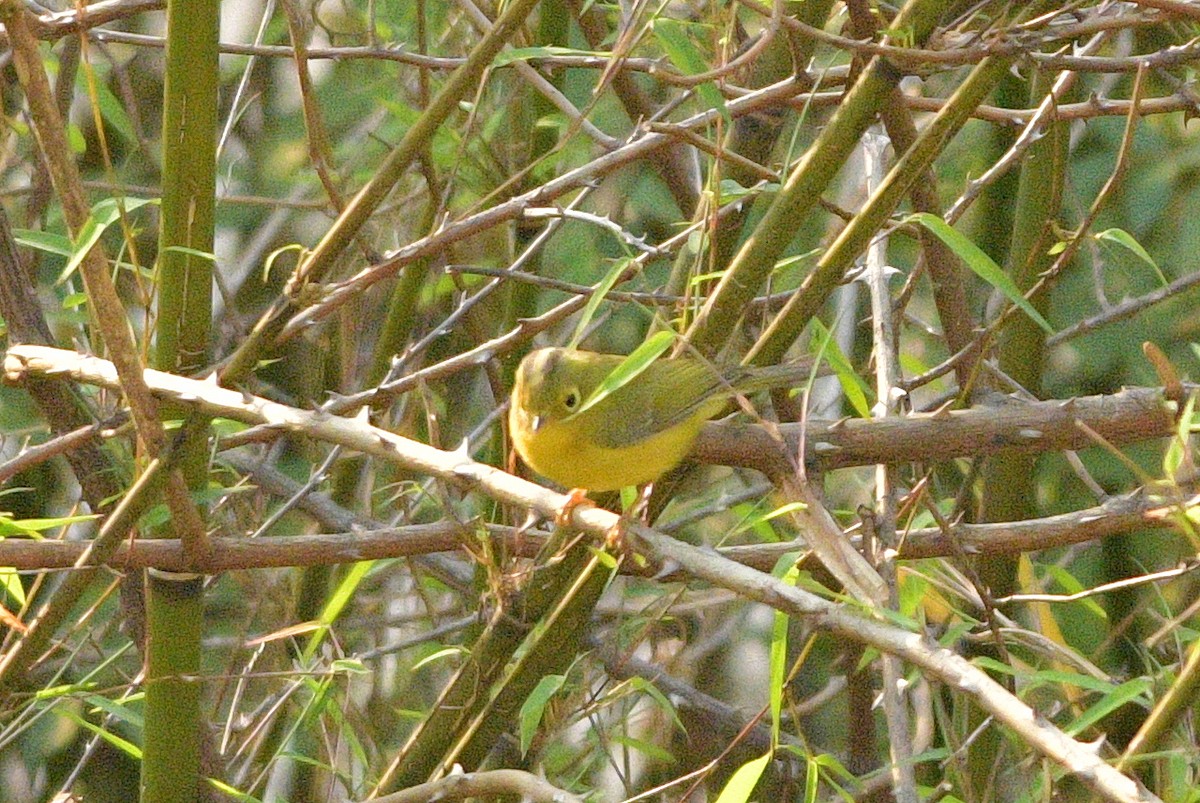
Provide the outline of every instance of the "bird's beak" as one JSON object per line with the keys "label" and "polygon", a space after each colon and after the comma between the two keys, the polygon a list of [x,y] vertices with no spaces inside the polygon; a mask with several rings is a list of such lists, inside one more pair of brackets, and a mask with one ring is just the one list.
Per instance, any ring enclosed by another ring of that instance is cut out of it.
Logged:
{"label": "bird's beak", "polygon": [[532,417],[531,424],[531,428],[535,433],[541,430],[547,420],[542,416],[536,415]]}

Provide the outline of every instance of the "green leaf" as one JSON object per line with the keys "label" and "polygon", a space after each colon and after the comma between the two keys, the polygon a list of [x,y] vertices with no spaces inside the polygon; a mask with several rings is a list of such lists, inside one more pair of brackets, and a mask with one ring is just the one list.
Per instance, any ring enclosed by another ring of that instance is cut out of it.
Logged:
{"label": "green leaf", "polygon": [[1103,694],[1109,694],[1116,688],[1116,684],[1110,681],[1080,673],[1063,670],[1040,670],[1031,674],[1023,688],[1024,691],[1046,685],[1061,686],[1070,686]]}
{"label": "green leaf", "polygon": [[631,258],[624,258],[616,261],[599,283],[594,287],[594,291],[582,311],[579,322],[567,347],[574,348],[578,345],[600,305],[630,263]]}
{"label": "green leaf", "polygon": [[974,272],[990,285],[999,290],[1044,330],[1049,334],[1053,334],[1054,330],[1050,325],[1024,297],[1020,290],[1008,275],[981,249],[939,217],[928,213],[914,213],[905,219],[905,223],[914,222],[920,224],[937,237],[959,257]]}
{"label": "green leaf", "polygon": [[616,571],[618,567],[617,558],[604,549],[589,545],[589,551],[603,567],[611,571]]}
{"label": "green leaf", "polygon": [[359,586],[375,562],[371,561],[359,561],[351,566],[330,596],[321,612],[318,620],[322,626],[317,629],[311,634],[303,654],[304,660],[308,661],[313,657],[328,631],[330,625],[335,622],[353,597]]}
{"label": "green leaf", "polygon": [[86,138],[83,134],[79,126],[73,123],[69,123],[66,130],[70,150],[77,155],[83,155],[86,151]]}
{"label": "green leaf", "polygon": [[612,54],[610,51],[602,51],[584,50],[558,46],[532,46],[521,48],[509,48],[497,55],[493,61],[493,67],[501,67],[519,61],[524,61],[561,56],[595,57],[604,59],[611,58]]}
{"label": "green leaf", "polygon": [[751,795],[772,757],[772,753],[768,752],[764,755],[750,761],[738,768],[719,795],[716,803],[744,803],[749,800]]}
{"label": "green leaf", "polygon": [[184,246],[176,245],[162,249],[162,252],[173,252],[208,260],[215,263],[215,255],[212,253]]}
{"label": "green leaf", "polygon": [[17,243],[23,246],[64,257],[70,257],[73,252],[71,240],[66,236],[56,233],[24,229],[13,229],[13,236]]}
{"label": "green leaf", "polygon": [[55,713],[72,721],[78,725],[96,734],[113,746],[136,760],[140,760],[142,756],[140,747],[93,723],[75,713],[67,707],[60,706],[53,709]]}
{"label": "green leaf", "polygon": [[[778,743],[780,725],[782,714],[782,701],[786,680],[787,658],[787,636],[790,617],[779,611],[775,611],[769,657],[769,704],[771,715],[772,744]],[[776,563],[773,575],[778,576],[783,584],[795,587],[800,571],[794,556],[788,555]]]}
{"label": "green leaf", "polygon": [[1184,407],[1177,418],[1176,436],[1168,442],[1162,461],[1164,477],[1170,479],[1178,476],[1179,471],[1188,457],[1189,436],[1195,424],[1196,396],[1192,394],[1187,397]]}
{"label": "green leaf", "polygon": [[1110,228],[1095,234],[1094,237],[1097,241],[1114,243],[1126,249],[1143,261],[1154,270],[1164,286],[1169,283],[1164,274],[1153,258],[1133,236],[1123,229],[1115,228]]}
{"label": "green leaf", "polygon": [[628,681],[631,689],[645,694],[650,697],[663,713],[669,716],[676,727],[682,732],[686,732],[686,728],[678,715],[676,708],[670,701],[651,681],[635,676]]}
{"label": "green leaf", "polygon": [[123,210],[127,214],[145,205],[160,203],[155,199],[142,199],[131,197],[121,198],[106,198],[94,205],[90,215],[73,244],[73,251],[66,267],[60,275],[56,283],[61,284],[76,270],[86,255],[99,240],[106,229],[119,219]]}
{"label": "green leaf", "polygon": [[[693,42],[689,31],[697,27],[707,30],[709,26],[699,26],[694,23],[659,16],[653,23],[652,28],[655,37],[674,66],[684,75],[698,75],[709,71],[709,63]],[[697,95],[708,108],[717,110],[728,123],[731,119],[723,97],[713,81],[705,81],[695,87]]]}
{"label": "green leaf", "polygon": [[7,567],[0,567],[0,589],[2,589],[9,599],[15,602],[15,607],[23,607],[26,603],[26,597],[24,587],[20,580],[20,577],[15,568]]}
{"label": "green leaf", "polygon": [[33,699],[40,701],[52,701],[72,695],[82,690],[92,689],[96,687],[96,683],[74,683],[49,686],[33,692]]}
{"label": "green leaf", "polygon": [[[91,82],[96,92],[95,99],[102,118],[126,141],[136,145],[138,141],[136,130],[131,119],[126,112],[122,104],[111,91],[106,83],[100,80]],[[76,84],[84,94],[88,94],[87,78],[82,71],[78,71]]]}
{"label": "green leaf", "polygon": [[93,520],[100,517],[95,514],[86,514],[71,516],[44,518],[34,518],[15,520],[8,514],[0,513],[0,537],[20,536],[32,538],[40,538],[39,532],[69,526],[74,524]]}
{"label": "green leaf", "polygon": [[663,330],[652,335],[619,364],[597,387],[593,392],[570,417],[579,415],[596,405],[609,395],[630,382],[639,375],[671,346],[676,336],[675,332]]}
{"label": "green leaf", "polygon": [[144,725],[144,720],[141,714],[134,708],[126,704],[133,699],[142,700],[140,695],[135,698],[128,698],[118,701],[94,694],[86,694],[83,699],[96,709],[109,714],[116,719],[140,730]]}
{"label": "green leaf", "polygon": [[645,755],[656,762],[667,764],[675,764],[679,760],[668,750],[651,742],[626,735],[616,734],[609,738],[613,743],[628,747]]}
{"label": "green leaf", "polygon": [[977,666],[977,667],[1001,674],[1013,676],[1017,675],[1016,670],[1007,664],[986,656],[977,656],[970,661]]}
{"label": "green leaf", "polygon": [[468,652],[464,647],[448,647],[434,652],[414,664],[410,671],[414,672],[426,665],[442,659],[467,653]]}
{"label": "green leaf", "polygon": [[342,672],[348,674],[369,675],[373,671],[364,665],[359,659],[337,659],[331,662],[330,667],[330,671],[334,673]]}
{"label": "green leaf", "polygon": [[1131,702],[1136,702],[1143,707],[1149,706],[1148,695],[1152,687],[1149,678],[1136,678],[1120,685],[1077,718],[1064,729],[1067,734],[1074,735],[1102,719],[1117,709]]}
{"label": "green leaf", "polygon": [[208,783],[219,791],[240,803],[263,803],[260,799],[240,791],[226,783],[215,778],[207,778]]}
{"label": "green leaf", "polygon": [[554,674],[542,677],[535,688],[529,695],[521,707],[519,717],[519,732],[520,752],[523,757],[527,754],[533,738],[543,718],[546,706],[554,695],[562,688],[566,680],[566,675]]}
{"label": "green leaf", "polygon": [[725,538],[734,537],[753,529],[757,529],[762,525],[778,517],[797,511],[806,510],[807,504],[799,502],[791,502],[769,511],[748,516],[745,520],[740,522]]}
{"label": "green leaf", "polygon": [[[752,187],[745,187],[733,179],[725,178],[720,181],[718,195],[719,204],[723,206],[734,201],[747,197],[777,193],[782,185],[776,182],[767,182],[763,184],[757,184]],[[797,257],[789,257],[786,261],[807,258],[808,254]],[[818,253],[817,248],[808,253]]]}
{"label": "green leaf", "polygon": [[[1085,590],[1085,586],[1067,570],[1063,567],[1056,564],[1048,564],[1042,567],[1047,574],[1060,584],[1067,594],[1077,594]],[[1083,597],[1075,602],[1082,604],[1083,608],[1096,616],[1100,621],[1107,621],[1107,611],[1093,598]]]}
{"label": "green leaf", "polygon": [[813,330],[817,358],[826,362],[832,369],[837,377],[848,400],[855,411],[861,418],[871,418],[871,413],[867,393],[869,389],[838,345],[832,331],[823,326],[815,317],[811,322]]}

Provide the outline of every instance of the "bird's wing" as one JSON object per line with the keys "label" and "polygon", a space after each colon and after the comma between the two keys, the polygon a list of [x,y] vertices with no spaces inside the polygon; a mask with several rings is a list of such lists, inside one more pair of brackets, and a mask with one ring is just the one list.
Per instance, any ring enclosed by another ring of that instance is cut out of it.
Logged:
{"label": "bird's wing", "polygon": [[720,394],[725,386],[714,368],[697,360],[661,360],[650,366],[644,374],[613,393],[585,415],[594,413],[604,424],[596,429],[595,440],[598,445],[608,448],[618,448],[638,443],[695,415],[702,406]]}

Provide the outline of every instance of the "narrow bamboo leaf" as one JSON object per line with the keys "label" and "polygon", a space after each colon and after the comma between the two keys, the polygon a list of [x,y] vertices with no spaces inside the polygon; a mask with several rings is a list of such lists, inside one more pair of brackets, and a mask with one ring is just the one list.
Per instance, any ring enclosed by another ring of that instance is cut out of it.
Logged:
{"label": "narrow bamboo leaf", "polygon": [[657,704],[661,712],[669,716],[676,727],[682,732],[686,732],[686,728],[681,720],[675,707],[670,701],[652,682],[640,677],[632,677],[629,682],[631,688],[647,695]]}
{"label": "narrow bamboo leaf", "polygon": [[612,53],[608,51],[600,51],[584,50],[558,46],[532,46],[521,48],[510,48],[497,55],[493,61],[493,66],[500,67],[519,61],[526,61],[557,56],[593,57],[606,59],[611,57]]}
{"label": "narrow bamboo leaf", "polygon": [[1056,687],[1071,686],[1103,694],[1108,694],[1114,691],[1117,684],[1111,681],[1076,672],[1061,670],[1039,670],[1031,675],[1023,688],[1026,690],[1049,684]]}
{"label": "narrow bamboo leaf", "polygon": [[0,537],[9,536],[22,536],[32,538],[40,538],[39,533],[46,530],[59,528],[99,518],[96,514],[43,518],[30,518],[15,520],[6,514],[0,513]]}
{"label": "narrow bamboo leaf", "polygon": [[785,504],[770,511],[750,515],[740,523],[725,537],[729,538],[734,537],[753,529],[757,529],[762,525],[767,523],[774,519],[789,513],[806,509],[807,505],[799,502],[794,502]]}
{"label": "narrow bamboo leaf", "polygon": [[82,155],[86,153],[87,145],[87,141],[79,126],[74,123],[68,123],[66,130],[69,148],[74,155]]}
{"label": "narrow bamboo leaf", "polygon": [[215,255],[212,253],[184,246],[175,245],[162,249],[163,252],[175,252],[208,260],[215,263]]}
{"label": "narrow bamboo leaf", "polygon": [[[778,743],[782,709],[782,699],[786,682],[787,640],[789,616],[777,610],[774,614],[773,629],[769,657],[769,702],[771,717],[772,744]],[[794,555],[787,555],[777,562],[772,574],[778,577],[784,584],[795,587],[800,571]]]}
{"label": "narrow bamboo leaf", "polygon": [[1014,668],[1009,665],[987,656],[977,656],[970,661],[980,668],[989,670],[993,672],[1007,675],[1016,676],[1017,672]]}
{"label": "narrow bamboo leaf", "polygon": [[88,694],[83,697],[89,704],[121,721],[141,730],[144,725],[144,719],[136,709],[126,704],[129,700],[113,700],[100,695]]}
{"label": "narrow bamboo leaf", "polygon": [[660,331],[651,336],[636,349],[605,378],[572,416],[576,416],[593,407],[609,395],[630,382],[639,375],[671,346],[676,336],[672,331]]}
{"label": "narrow bamboo leaf", "polygon": [[1043,329],[1050,334],[1055,333],[1050,325],[1024,297],[1020,290],[1008,275],[981,249],[939,217],[928,213],[914,213],[906,218],[904,222],[914,222],[923,226],[942,241],[948,247],[974,272],[989,284],[999,290]]}
{"label": "narrow bamboo leaf", "polygon": [[359,585],[373,565],[375,561],[362,561],[352,565],[350,569],[331,595],[319,617],[322,627],[313,633],[305,647],[304,661],[311,659],[322,641],[330,625],[338,618],[357,590]]}
{"label": "narrow bamboo leaf", "polygon": [[617,734],[610,737],[613,743],[628,747],[641,753],[655,761],[665,764],[674,764],[678,762],[676,756],[666,749],[651,742],[626,735]]}
{"label": "narrow bamboo leaf", "polygon": [[604,549],[589,545],[589,551],[603,567],[612,571],[616,571],[618,567],[618,562],[616,557]]}
{"label": "narrow bamboo leaf", "polygon": [[857,415],[863,418],[871,418],[870,405],[867,396],[868,388],[838,345],[832,331],[824,327],[815,317],[810,324],[813,328],[817,358],[824,361],[831,367],[838,379],[847,398]]}
{"label": "narrow bamboo leaf", "polygon": [[[1063,567],[1053,564],[1048,564],[1042,567],[1048,576],[1052,577],[1069,594],[1077,594],[1085,590],[1085,585]],[[1108,621],[1107,611],[1093,598],[1083,597],[1077,601],[1086,610],[1094,614],[1100,621]]]}
{"label": "narrow bamboo leaf", "polygon": [[85,691],[95,689],[98,684],[91,682],[77,683],[56,685],[37,690],[33,692],[33,699],[39,701],[56,700],[60,698],[76,694],[81,691]]}
{"label": "narrow bamboo leaf", "polygon": [[141,749],[136,745],[99,726],[92,723],[85,718],[80,716],[67,707],[61,706],[52,709],[59,715],[71,720],[80,726],[96,734],[111,745],[136,760],[140,760],[142,756]]}
{"label": "narrow bamboo leaf", "polygon": [[577,326],[568,347],[575,348],[578,344],[600,305],[608,293],[615,284],[630,262],[629,258],[617,260],[600,282],[596,285],[592,294],[582,312]]}
{"label": "narrow bamboo leaf", "polygon": [[855,774],[849,771],[842,762],[832,755],[825,753],[811,756],[810,766],[822,770],[820,774],[826,777],[835,777],[844,781],[852,782],[857,780]]}
{"label": "narrow bamboo leaf", "polygon": [[717,798],[717,803],[744,803],[749,800],[752,793],[772,757],[772,753],[768,752],[764,755],[750,761],[743,765],[735,772]]}
{"label": "narrow bamboo leaf", "polygon": [[1156,262],[1138,241],[1125,230],[1117,228],[1110,228],[1095,234],[1094,238],[1098,241],[1106,241],[1114,243],[1130,251],[1154,270],[1163,285],[1169,284],[1163,272]]}
{"label": "narrow bamboo leaf", "polygon": [[[685,75],[698,75],[709,70],[708,61],[692,41],[688,31],[696,25],[681,20],[659,17],[654,22],[652,27],[655,37],[674,66]],[[731,119],[723,98],[715,83],[711,81],[706,81],[696,86],[696,94],[707,107],[718,111],[727,122]]]}
{"label": "narrow bamboo leaf", "polygon": [[519,734],[520,750],[522,757],[527,754],[533,738],[543,718],[546,707],[551,699],[564,685],[567,676],[559,674],[543,676],[521,706],[519,717]]}
{"label": "narrow bamboo leaf", "polygon": [[1145,708],[1149,703],[1147,697],[1152,688],[1149,678],[1136,678],[1120,685],[1077,718],[1063,730],[1069,735],[1074,735],[1102,719],[1120,707],[1133,702]]}
{"label": "narrow bamboo leaf", "polygon": [[719,187],[719,202],[722,206],[745,197],[777,193],[781,185],[776,182],[769,182],[751,187],[745,187],[734,180],[726,178],[721,180]]}
{"label": "narrow bamboo leaf", "polygon": [[226,783],[214,778],[208,778],[207,781],[216,789],[239,803],[263,803],[260,799],[240,791]]}
{"label": "narrow bamboo leaf", "polygon": [[13,229],[14,240],[20,245],[64,257],[70,257],[73,252],[73,247],[70,239],[63,235],[55,233],[25,229]]}
{"label": "narrow bamboo leaf", "polygon": [[123,209],[126,214],[148,204],[158,204],[158,199],[127,198],[106,198],[94,205],[88,218],[74,242],[72,254],[67,264],[56,283],[61,284],[76,270],[86,255],[99,240],[106,229],[119,219]]}
{"label": "narrow bamboo leaf", "polygon": [[1195,394],[1190,394],[1187,399],[1184,407],[1177,418],[1176,436],[1169,441],[1162,460],[1163,473],[1164,477],[1171,478],[1177,477],[1179,472],[1189,457],[1190,447],[1190,434],[1195,427],[1196,399]]}
{"label": "narrow bamboo leaf", "polygon": [[439,650],[427,656],[414,664],[410,671],[414,672],[428,664],[435,662],[442,659],[463,654],[467,652],[463,647],[448,647],[444,649]]}
{"label": "narrow bamboo leaf", "polygon": [[330,671],[334,673],[342,672],[348,674],[360,674],[367,675],[371,674],[373,670],[369,669],[360,661],[356,659],[337,659],[330,663]]}
{"label": "narrow bamboo leaf", "polygon": [[814,263],[821,253],[821,249],[815,248],[803,253],[790,256],[776,262],[772,269],[772,274],[777,275],[794,266],[809,263]]}
{"label": "narrow bamboo leaf", "polygon": [[[138,141],[136,130],[131,119],[126,112],[122,104],[111,91],[106,83],[100,80],[92,82],[96,92],[96,102],[102,117],[124,140],[135,145]],[[81,70],[77,75],[77,83],[83,93],[87,93],[87,77]]]}
{"label": "narrow bamboo leaf", "polygon": [[9,567],[0,567],[0,589],[2,589],[9,599],[16,603],[14,607],[23,607],[26,603],[25,589],[15,568]]}
{"label": "narrow bamboo leaf", "polygon": [[[902,573],[897,572],[898,602],[897,608],[905,615],[915,617],[925,601],[927,595],[933,595],[930,582],[916,570],[907,570]],[[939,604],[944,603],[940,596],[936,598]]]}

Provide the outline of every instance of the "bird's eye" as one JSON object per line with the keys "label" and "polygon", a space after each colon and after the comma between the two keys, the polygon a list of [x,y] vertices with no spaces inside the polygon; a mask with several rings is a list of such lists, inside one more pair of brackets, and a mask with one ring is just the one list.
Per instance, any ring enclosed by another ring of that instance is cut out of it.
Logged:
{"label": "bird's eye", "polygon": [[568,411],[573,411],[578,405],[580,401],[579,394],[575,389],[570,389],[563,398],[563,404]]}

